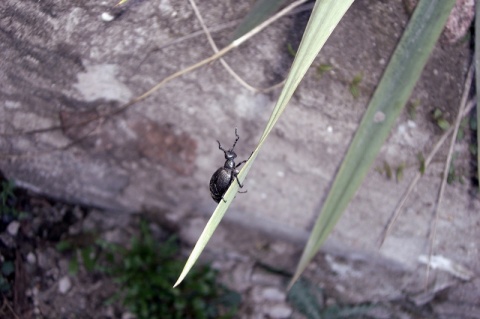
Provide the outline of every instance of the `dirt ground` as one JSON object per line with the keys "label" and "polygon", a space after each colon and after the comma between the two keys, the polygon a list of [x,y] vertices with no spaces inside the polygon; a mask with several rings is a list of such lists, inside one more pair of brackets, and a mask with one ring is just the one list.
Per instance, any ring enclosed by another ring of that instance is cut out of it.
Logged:
{"label": "dirt ground", "polygon": [[[2,263],[2,279],[6,280],[8,287],[2,286],[2,304],[0,308],[0,318],[123,318],[137,318],[119,300],[111,302],[111,297],[120,289],[114,278],[96,270],[88,270],[83,261],[72,272],[72,261],[77,259],[81,251],[73,249],[67,250],[60,248],[60,243],[73,242],[76,247],[87,247],[99,239],[129,247],[132,238],[139,234],[140,219],[149,219],[149,216],[119,214],[57,201],[17,188],[11,194],[5,191],[6,181],[2,180],[2,196],[7,194],[0,225],[0,256]],[[346,303],[348,292],[343,295],[335,293],[331,283],[322,280],[319,271],[328,268],[318,260],[307,272],[307,276],[288,294],[285,288],[291,273],[247,253],[239,245],[237,250],[209,251],[203,261],[218,271],[217,280],[240,298],[234,318],[429,318],[479,318],[474,309],[452,309],[444,306],[443,313],[437,309],[442,300],[448,300],[447,288],[436,296],[424,295],[414,299],[400,296],[374,300],[366,300],[356,303]],[[149,221],[149,228],[155,240],[162,242],[171,230],[168,226]],[[277,265],[282,265],[280,245],[276,245],[276,255]],[[189,254],[191,246],[184,242],[179,255]],[[334,257],[324,254],[321,259],[331,263]],[[14,218],[11,214],[11,207],[18,213]],[[8,265],[14,266],[11,272],[5,271]],[[424,302],[417,298],[424,298]]]}

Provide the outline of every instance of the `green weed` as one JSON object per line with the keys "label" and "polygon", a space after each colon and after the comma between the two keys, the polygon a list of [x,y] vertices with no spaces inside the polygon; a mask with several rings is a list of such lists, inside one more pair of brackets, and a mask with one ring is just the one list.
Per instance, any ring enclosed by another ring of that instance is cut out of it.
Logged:
{"label": "green weed", "polygon": [[126,248],[119,245],[105,244],[106,261],[102,271],[114,279],[121,289],[113,298],[118,300],[140,319],[183,319],[194,318],[198,319],[221,318],[232,318],[240,301],[239,295],[224,288],[216,283],[216,272],[208,266],[200,267],[191,271],[188,278],[178,287],[173,290],[172,286],[185,263],[177,258],[179,251],[176,238],[172,237],[165,242],[160,244],[153,238],[146,223],[142,221],[140,235],[132,239],[130,247]]}
{"label": "green weed", "polygon": [[340,319],[369,318],[366,313],[376,306],[372,304],[348,305],[341,305],[337,304],[326,306],[321,302],[324,298],[323,291],[316,286],[300,278],[291,288],[288,295],[288,301],[295,309],[310,319]]}
{"label": "green weed", "polygon": [[363,74],[361,73],[360,73],[353,78],[349,86],[349,88],[350,92],[354,99],[358,98],[360,95],[360,84],[363,78]]}
{"label": "green weed", "polygon": [[294,57],[293,58],[295,57],[297,52],[296,51],[291,44],[292,43],[287,43],[287,50],[290,56]]}
{"label": "green weed", "polygon": [[450,123],[446,120],[443,113],[440,109],[436,108],[433,112],[432,116],[434,121],[437,125],[440,128],[444,131],[445,131],[450,127]]}
{"label": "green weed", "polygon": [[319,77],[323,76],[325,73],[330,71],[333,70],[333,66],[329,64],[321,64],[316,68],[316,72]]}
{"label": "green weed", "polygon": [[415,120],[417,116],[417,112],[419,105],[420,107],[421,102],[419,99],[415,99],[417,100],[411,101],[407,104],[407,112],[408,116],[411,120]]}
{"label": "green weed", "polygon": [[17,198],[15,194],[15,184],[13,181],[5,180],[1,180],[0,187],[0,217],[3,222],[7,223],[15,219],[22,219],[28,217],[27,213],[17,209]]}

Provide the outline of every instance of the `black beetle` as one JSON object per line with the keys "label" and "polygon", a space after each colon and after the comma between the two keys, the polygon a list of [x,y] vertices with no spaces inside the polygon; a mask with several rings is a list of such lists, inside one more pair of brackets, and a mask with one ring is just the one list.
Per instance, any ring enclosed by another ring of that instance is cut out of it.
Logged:
{"label": "black beetle", "polygon": [[236,165],[234,161],[237,155],[234,150],[236,144],[239,139],[239,134],[238,136],[236,128],[235,131],[236,139],[231,149],[227,150],[221,147],[221,143],[217,140],[218,146],[219,144],[219,149],[223,151],[226,159],[224,166],[219,168],[212,176],[210,182],[210,190],[211,196],[215,202],[219,203],[221,199],[226,202],[223,196],[226,192],[233,181],[236,180],[240,188],[244,187],[239,181],[237,176],[239,172],[237,168],[248,160],[245,160]]}

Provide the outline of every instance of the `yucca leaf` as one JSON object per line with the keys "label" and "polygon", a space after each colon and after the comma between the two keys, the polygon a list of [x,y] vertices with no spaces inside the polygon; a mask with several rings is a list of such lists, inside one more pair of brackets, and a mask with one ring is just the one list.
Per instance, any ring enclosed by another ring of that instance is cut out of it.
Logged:
{"label": "yucca leaf", "polygon": [[242,36],[268,18],[279,9],[281,5],[286,1],[284,0],[258,0],[252,7],[247,15],[233,33],[232,40],[237,39]]}
{"label": "yucca leaf", "polygon": [[[284,110],[287,104],[301,80],[322,47],[342,17],[353,1],[353,0],[338,1],[332,0],[324,0],[316,2],[295,58],[291,69],[288,75],[283,89],[257,146],[252,155],[238,175],[239,180],[243,182],[268,135]],[[178,286],[191,269],[205,247],[233,199],[239,187],[236,183],[232,183],[229,189],[224,196],[226,203],[220,202],[207,224],[188,259],[183,270],[174,286]]]}
{"label": "yucca leaf", "polygon": [[344,211],[366,175],[401,111],[407,102],[412,91],[444,26],[449,13],[454,5],[455,0],[421,0],[418,5],[389,63],[375,92],[340,168],[330,191],[315,224],[290,285],[297,280],[308,264],[316,254]]}
{"label": "yucca leaf", "polygon": [[477,140],[477,178],[480,182],[480,106],[479,108],[480,102],[480,94],[477,92],[480,92],[480,47],[479,49],[480,43],[480,1],[476,0],[476,8],[475,31],[475,67],[476,73],[475,71],[476,82],[477,110],[476,114],[477,114],[476,120]]}

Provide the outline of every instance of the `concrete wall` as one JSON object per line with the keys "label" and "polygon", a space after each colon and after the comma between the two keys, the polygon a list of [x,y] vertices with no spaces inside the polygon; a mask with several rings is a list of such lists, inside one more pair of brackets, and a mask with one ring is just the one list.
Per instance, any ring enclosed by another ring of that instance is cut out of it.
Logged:
{"label": "concrete wall", "polygon": [[[234,127],[238,128],[240,138],[236,149],[239,159],[247,158],[259,138],[279,91],[252,93],[241,86],[216,62],[174,80],[147,99],[114,116],[98,121],[89,121],[117,108],[172,73],[209,56],[212,52],[203,35],[190,37],[200,26],[187,2],[171,1],[133,1],[122,11],[111,11],[111,4],[95,1],[45,1],[37,2],[5,0],[0,5],[0,43],[2,60],[0,66],[0,132],[0,170],[21,185],[55,197],[124,212],[147,211],[175,223],[211,213],[216,205],[210,197],[208,185],[211,174],[225,162],[215,140],[227,146],[234,142]],[[245,182],[248,193],[238,195],[226,219],[301,242],[305,240],[369,99],[407,22],[407,13],[401,1],[365,1],[355,2],[329,40],[303,81]],[[448,44],[443,40],[437,46],[411,99],[420,101],[414,120],[404,113],[381,152],[375,167],[382,167],[385,160],[393,167],[406,163],[403,180],[395,182],[372,170],[330,238],[329,244],[377,255],[376,242],[392,210],[417,168],[416,153],[428,152],[442,132],[431,120],[431,112],[438,107],[451,122],[456,114],[470,55],[468,43]],[[297,46],[308,17],[308,11],[284,18],[226,57],[226,61],[250,84],[260,87],[273,85],[284,78],[292,61],[287,45]],[[418,256],[426,253],[432,208],[436,197],[445,155],[443,150],[408,201],[403,214],[379,254],[412,271],[418,268]],[[436,253],[479,272],[479,195],[471,196],[469,182],[447,187],[444,204],[440,212],[435,248]],[[213,35],[220,47],[226,45],[233,28],[224,25],[244,16],[250,5],[248,1],[211,1],[198,4],[209,27],[226,26]],[[469,167],[468,144],[458,144],[456,164],[460,170]],[[356,75],[362,75],[359,98],[354,98],[348,88]],[[322,64],[333,66],[332,70],[320,75],[317,68]],[[104,12],[117,14],[111,22],[101,18]],[[34,134],[23,133],[40,129]]]}

